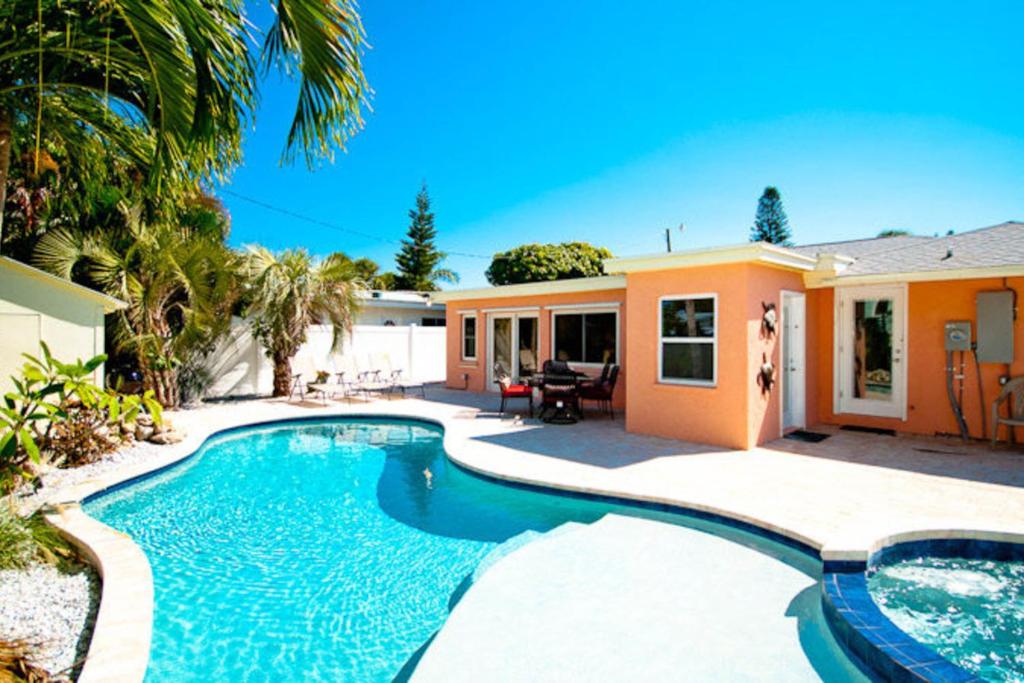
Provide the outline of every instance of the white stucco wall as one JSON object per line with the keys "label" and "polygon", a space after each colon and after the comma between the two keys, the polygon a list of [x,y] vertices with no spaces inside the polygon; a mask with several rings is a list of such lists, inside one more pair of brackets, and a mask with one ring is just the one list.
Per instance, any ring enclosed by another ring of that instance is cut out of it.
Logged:
{"label": "white stucco wall", "polygon": [[[45,341],[56,358],[61,361],[86,360],[104,352],[104,303],[92,297],[79,295],[70,286],[56,285],[44,274],[35,274],[0,263],[0,391],[8,391],[14,387],[9,376],[18,374],[25,361],[23,353],[40,355],[40,341]],[[103,366],[94,372],[94,381],[100,385],[103,380]]]}

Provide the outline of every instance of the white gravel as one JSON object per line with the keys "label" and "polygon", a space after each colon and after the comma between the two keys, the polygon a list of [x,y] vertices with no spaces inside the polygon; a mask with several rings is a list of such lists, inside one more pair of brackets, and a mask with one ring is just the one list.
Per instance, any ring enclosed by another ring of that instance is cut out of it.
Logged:
{"label": "white gravel", "polygon": [[19,506],[22,513],[27,515],[33,513],[43,504],[50,493],[63,487],[73,485],[101,474],[157,456],[165,446],[144,442],[136,442],[106,455],[96,462],[76,468],[54,469],[46,472],[36,481],[23,486],[16,495],[19,499]]}
{"label": "white gravel", "polygon": [[49,565],[38,565],[26,570],[0,570],[0,637],[41,644],[39,656],[35,663],[53,674],[64,672],[65,677],[86,654],[100,597],[100,580],[92,568],[85,566],[73,573],[64,573]]}

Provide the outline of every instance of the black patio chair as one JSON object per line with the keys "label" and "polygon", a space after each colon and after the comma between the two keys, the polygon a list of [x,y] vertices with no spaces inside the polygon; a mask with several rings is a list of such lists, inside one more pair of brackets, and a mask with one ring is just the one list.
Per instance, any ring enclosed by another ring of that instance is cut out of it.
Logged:
{"label": "black patio chair", "polygon": [[602,378],[592,383],[580,387],[579,391],[581,403],[588,400],[598,402],[601,407],[605,408],[610,418],[614,420],[614,413],[612,402],[615,387],[620,369],[618,365],[612,365],[608,374],[602,373]]}
{"label": "black patio chair", "polygon": [[[573,372],[565,362],[550,360],[545,362],[541,385],[541,391],[542,397],[540,415],[542,419],[559,421],[563,418],[568,422],[575,421],[575,418],[583,419],[579,398],[578,375]],[[568,412],[571,407],[573,413]]]}

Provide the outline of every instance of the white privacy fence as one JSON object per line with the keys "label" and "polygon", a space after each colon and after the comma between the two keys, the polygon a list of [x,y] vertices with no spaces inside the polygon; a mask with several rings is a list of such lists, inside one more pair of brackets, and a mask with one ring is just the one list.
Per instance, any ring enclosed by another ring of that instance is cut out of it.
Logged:
{"label": "white privacy fence", "polygon": [[[402,370],[403,377],[422,382],[440,382],[446,379],[446,327],[355,325],[345,339],[340,351],[331,352],[332,334],[329,326],[315,326],[309,329],[306,342],[292,361],[293,372],[300,372],[311,380],[316,371]],[[212,398],[271,394],[273,385],[273,366],[260,345],[255,341],[246,322],[237,318],[232,321],[230,333],[207,359],[205,367],[213,380],[205,395]]]}

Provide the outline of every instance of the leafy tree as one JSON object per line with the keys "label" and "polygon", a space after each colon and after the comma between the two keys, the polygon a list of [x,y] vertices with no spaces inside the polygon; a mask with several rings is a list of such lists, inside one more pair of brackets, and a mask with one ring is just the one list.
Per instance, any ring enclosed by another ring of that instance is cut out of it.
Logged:
{"label": "leafy tree", "polygon": [[263,247],[248,247],[245,270],[249,282],[247,296],[249,302],[246,313],[254,334],[273,363],[274,373],[273,396],[288,396],[292,379],[291,360],[305,341],[309,326],[326,322],[332,326],[335,348],[339,347],[345,332],[350,329],[359,303],[357,296],[360,280],[352,261],[343,254],[333,254],[320,261],[314,260],[305,249],[287,250],[276,255]]}
{"label": "leafy tree", "polygon": [[494,285],[514,284],[597,276],[604,274],[603,260],[613,257],[612,253],[604,247],[596,247],[584,242],[568,242],[559,244],[527,244],[495,255],[486,273],[487,280]]}
{"label": "leafy tree", "polygon": [[409,211],[411,221],[407,234],[407,238],[403,240],[400,252],[396,255],[397,273],[394,279],[394,288],[400,290],[433,291],[438,290],[437,281],[457,283],[459,278],[453,271],[440,267],[441,262],[446,258],[446,254],[437,249],[434,243],[436,232],[434,225],[434,215],[430,210],[430,199],[425,183],[416,197],[416,208]]}
{"label": "leafy tree", "polygon": [[[0,5],[0,206],[4,205],[11,154],[18,143],[31,150],[35,171],[41,166],[42,138],[48,134],[74,150],[90,136],[137,159],[152,187],[224,174],[240,160],[241,132],[253,117],[260,69],[275,68],[298,79],[298,101],[282,158],[290,161],[301,151],[309,165],[331,158],[334,149],[362,126],[361,113],[368,89],[362,70],[363,28],[353,0],[271,0],[276,16],[260,48],[253,48],[243,3],[235,0],[4,0]],[[33,130],[31,142],[15,140],[15,130],[28,124]]]}
{"label": "leafy tree", "polygon": [[125,230],[90,233],[61,229],[47,232],[36,247],[36,265],[65,278],[83,280],[129,305],[115,317],[115,339],[117,347],[133,352],[142,376],[144,388],[153,391],[156,399],[165,407],[177,407],[180,402],[179,371],[182,365],[197,354],[209,349],[213,341],[227,330],[238,287],[235,257],[218,236],[169,223],[148,223],[141,219],[141,209],[127,210]]}
{"label": "leafy tree", "polygon": [[754,223],[751,230],[750,242],[767,242],[782,246],[791,246],[791,235],[787,218],[778,189],[773,186],[768,186],[764,191],[759,200]]}
{"label": "leafy tree", "polygon": [[902,236],[909,236],[913,234],[911,231],[904,229],[886,229],[879,232],[877,236],[879,238],[886,238]]}

